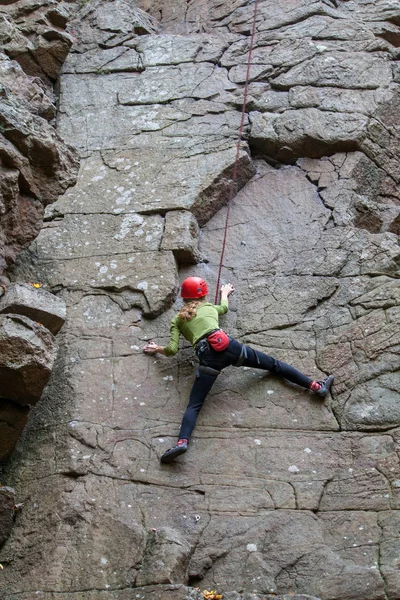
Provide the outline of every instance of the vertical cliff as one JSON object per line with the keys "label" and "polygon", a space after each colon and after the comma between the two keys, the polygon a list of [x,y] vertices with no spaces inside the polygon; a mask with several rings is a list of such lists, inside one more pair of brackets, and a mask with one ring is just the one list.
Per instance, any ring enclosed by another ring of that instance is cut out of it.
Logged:
{"label": "vertical cliff", "polygon": [[179,305],[178,284],[186,275],[199,274],[215,287],[240,120],[254,6],[246,0],[93,1],[69,6],[75,13],[68,30],[74,41],[59,78],[58,135],[78,149],[81,164],[77,184],[46,209],[43,229],[12,271],[13,279],[38,280],[67,303],[67,320],[61,334],[62,350],[46,392],[32,413],[25,434],[6,466],[6,482],[16,488],[21,507],[12,534],[0,552],[0,586],[4,599],[112,600],[201,598],[196,588],[217,589],[228,600],[295,597],[328,600],[394,600],[400,596],[398,565],[400,467],[397,450],[400,417],[398,383],[399,353],[399,129],[399,7],[390,1],[259,1],[244,136],[239,156],[237,193],[231,207],[222,276],[237,287],[222,327],[241,340],[294,365],[315,378],[336,374],[332,395],[322,402],[306,392],[253,369],[229,369],[219,377],[201,413],[188,453],[170,466],[159,465],[160,454],[174,442],[194,375],[193,351],[186,342],[174,359],[145,357],[141,349],[148,339],[168,342],[169,322]]}
{"label": "vertical cliff", "polygon": [[[54,335],[62,326],[65,304],[41,288],[35,277],[35,287],[24,284],[10,285],[7,269],[12,266],[20,252],[36,238],[42,226],[45,207],[56,200],[67,188],[75,184],[79,165],[77,152],[62,140],[55,130],[56,100],[53,87],[73,40],[66,31],[67,11],[57,2],[30,3],[9,0],[0,3],[0,287],[0,462],[4,461],[10,456],[27,421],[30,406],[37,402],[50,375],[57,351]],[[6,487],[0,489],[0,541],[4,542],[12,524],[14,497],[14,490]]]}

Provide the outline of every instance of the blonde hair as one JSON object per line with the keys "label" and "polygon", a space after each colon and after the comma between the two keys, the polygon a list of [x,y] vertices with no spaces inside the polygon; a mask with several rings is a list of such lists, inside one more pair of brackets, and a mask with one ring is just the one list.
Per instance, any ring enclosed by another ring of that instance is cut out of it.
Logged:
{"label": "blonde hair", "polygon": [[178,317],[183,321],[190,321],[196,316],[197,312],[197,308],[206,300],[206,296],[198,299],[184,299],[184,304],[178,313]]}

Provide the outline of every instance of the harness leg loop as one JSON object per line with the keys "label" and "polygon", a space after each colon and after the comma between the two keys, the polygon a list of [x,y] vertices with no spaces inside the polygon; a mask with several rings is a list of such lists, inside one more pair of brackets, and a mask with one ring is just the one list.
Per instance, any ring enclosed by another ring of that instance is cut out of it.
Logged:
{"label": "harness leg loop", "polygon": [[241,352],[238,360],[234,365],[235,367],[239,367],[243,365],[244,362],[248,357],[247,349],[245,345],[243,343],[242,345]]}
{"label": "harness leg loop", "polygon": [[216,377],[219,375],[220,375],[220,371],[212,368],[208,366],[203,365],[199,365],[198,369],[199,373],[203,373],[211,376]]}

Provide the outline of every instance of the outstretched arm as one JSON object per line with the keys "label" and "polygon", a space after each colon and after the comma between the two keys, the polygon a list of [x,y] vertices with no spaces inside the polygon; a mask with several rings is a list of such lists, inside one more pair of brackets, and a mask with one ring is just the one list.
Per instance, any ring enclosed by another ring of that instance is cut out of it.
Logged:
{"label": "outstretched arm", "polygon": [[152,355],[158,353],[168,357],[178,353],[180,332],[176,322],[176,318],[174,318],[171,323],[170,334],[171,332],[171,337],[168,346],[161,346],[156,343],[152,341],[147,343],[143,350],[147,354]]}

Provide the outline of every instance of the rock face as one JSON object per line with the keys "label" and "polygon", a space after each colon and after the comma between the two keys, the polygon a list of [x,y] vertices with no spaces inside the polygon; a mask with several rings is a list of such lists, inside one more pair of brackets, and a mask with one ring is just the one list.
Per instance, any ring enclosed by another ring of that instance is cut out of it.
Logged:
{"label": "rock face", "polygon": [[30,284],[12,284],[6,287],[6,292],[0,300],[0,373],[1,377],[0,426],[0,461],[8,458],[15,446],[27,421],[29,406],[36,404],[40,398],[52,371],[57,352],[57,347],[54,336],[62,326],[65,320],[65,302],[42,289],[36,289]]}
{"label": "rock face", "polygon": [[55,101],[52,86],[72,43],[72,37],[66,33],[67,14],[58,1],[51,0],[41,3],[19,2],[13,0],[2,2],[0,8],[0,36],[2,48],[0,55],[0,74],[1,88],[0,111],[0,163],[1,171],[0,194],[0,210],[2,226],[0,239],[1,271],[14,262],[16,257],[37,235],[41,228],[44,208],[76,181],[78,161],[75,151],[63,142],[51,124],[56,114]]}
{"label": "rock face", "polygon": [[66,315],[66,310],[65,303],[55,296],[40,288],[36,289],[31,285],[27,284],[15,283],[8,286],[6,294],[0,299],[0,313],[12,313],[26,316],[33,320],[40,320],[40,324],[47,328],[54,336],[58,333],[65,321]]}
{"label": "rock face", "polygon": [[18,401],[24,405],[38,400],[50,375],[55,357],[55,347],[52,336],[45,328],[25,317],[14,315],[5,315],[0,318],[0,371],[2,382],[2,395],[6,398]]}
{"label": "rock face", "polygon": [[0,490],[0,544],[4,542],[7,538],[12,527],[13,521],[15,498],[15,493],[13,489],[8,487],[1,487]]}
{"label": "rock face", "polygon": [[[8,286],[10,282],[4,273],[6,268],[11,266],[22,249],[27,247],[38,234],[42,226],[44,209],[77,180],[78,158],[75,150],[63,142],[55,129],[56,103],[53,87],[73,40],[65,30],[69,12],[58,2],[53,1],[33,3],[3,0],[0,7],[0,201],[0,292],[2,304],[0,322],[0,372],[1,376],[0,405],[0,461],[10,456],[27,421],[29,406],[37,402],[50,375],[56,353],[54,338],[47,326],[56,334],[65,319],[65,304],[47,291],[39,292],[28,286]],[[9,510],[7,497],[0,493],[0,514]],[[5,540],[4,529],[1,523],[1,542]],[[11,527],[12,519],[6,522]]]}
{"label": "rock face", "polygon": [[160,465],[159,456],[174,442],[194,377],[193,350],[184,342],[176,358],[146,357],[141,350],[147,339],[167,343],[170,320],[179,305],[179,281],[191,274],[202,275],[215,289],[236,152],[254,4],[243,0],[228,3],[212,0],[141,0],[136,3],[97,1],[71,6],[76,14],[69,30],[76,40],[62,70],[57,131],[80,152],[81,168],[76,186],[47,208],[41,234],[15,266],[12,278],[41,281],[67,303],[67,320],[62,332],[62,350],[40,404],[34,409],[25,435],[6,467],[7,480],[25,505],[0,556],[4,565],[0,585],[4,599],[113,600],[200,600],[199,588],[222,592],[225,600],[394,600],[400,597],[399,556],[400,497],[399,430],[399,138],[398,5],[384,0],[259,1],[244,134],[239,153],[236,195],[231,204],[222,276],[237,288],[222,326],[241,340],[294,365],[316,379],[335,373],[333,393],[322,402],[310,393],[254,369],[229,369],[219,377],[200,415],[188,452],[171,465]]}

